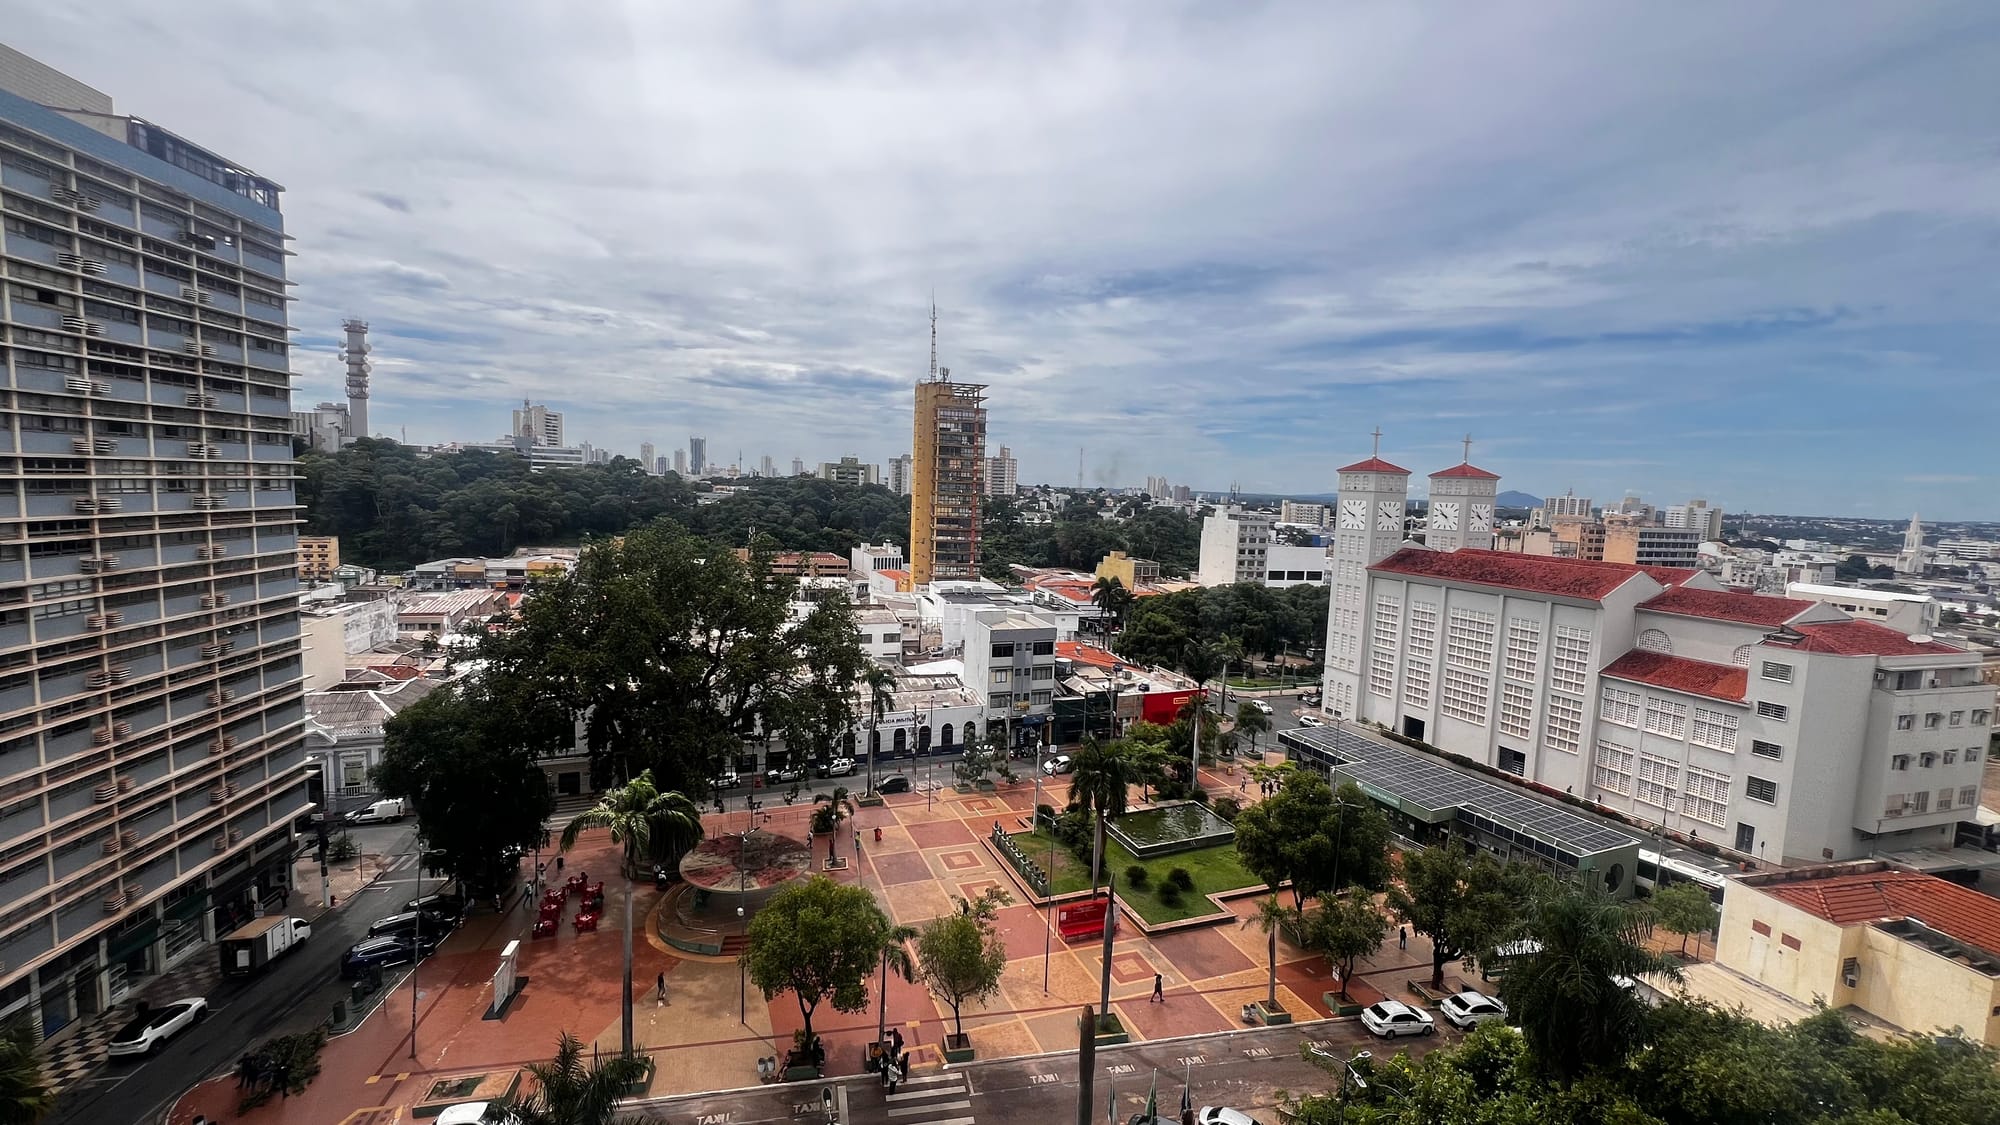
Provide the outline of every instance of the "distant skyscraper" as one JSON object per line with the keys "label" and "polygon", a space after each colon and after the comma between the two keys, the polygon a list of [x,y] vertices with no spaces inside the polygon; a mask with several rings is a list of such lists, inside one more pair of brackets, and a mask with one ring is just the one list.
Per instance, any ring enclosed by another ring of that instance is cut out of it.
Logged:
{"label": "distant skyscraper", "polygon": [[1172,488],[1167,477],[1162,476],[1147,476],[1145,490],[1149,496],[1156,500],[1167,500],[1172,498]]}
{"label": "distant skyscraper", "polygon": [[984,484],[986,496],[1011,497],[1017,494],[1017,463],[1008,446],[1001,446],[997,455],[988,459],[986,478]]}
{"label": "distant skyscraper", "polygon": [[856,486],[880,483],[878,466],[859,462],[854,456],[843,456],[836,462],[821,463],[819,470],[820,478],[831,482]]}
{"label": "distant skyscraper", "polygon": [[706,444],[706,438],[699,436],[691,436],[689,440],[688,453],[688,463],[689,469],[693,475],[698,476],[702,475],[707,467]]}
{"label": "distant skyscraper", "polygon": [[978,541],[987,416],[983,405],[985,386],[951,382],[948,369],[936,364],[936,312],[933,306],[930,377],[915,386],[911,520],[911,578],[918,586],[937,580],[969,580],[979,578]]}
{"label": "distant skyscraper", "polygon": [[1575,497],[1573,490],[1560,497],[1549,497],[1545,499],[1544,506],[1546,518],[1552,521],[1558,519],[1582,519],[1587,520],[1592,516],[1593,502],[1590,497]]}
{"label": "distant skyscraper", "polygon": [[776,476],[776,467],[773,459],[769,454],[761,456],[760,467],[760,475],[766,478],[771,478]]}
{"label": "distant skyscraper", "polygon": [[640,445],[639,459],[642,466],[647,473],[653,473],[657,471],[657,455],[655,445],[650,442],[645,442]]}
{"label": "distant skyscraper", "polygon": [[1711,507],[1706,500],[1697,498],[1682,505],[1674,505],[1667,508],[1661,520],[1665,527],[1698,531],[1704,541],[1721,540],[1723,512],[1720,507]]}
{"label": "distant skyscraper", "polygon": [[914,460],[911,454],[903,454],[891,460],[888,467],[888,486],[897,496],[908,496],[911,491]]}
{"label": "distant skyscraper", "polygon": [[806,471],[806,466],[802,458],[794,457],[791,463],[791,476],[796,477],[805,475]]}
{"label": "distant skyscraper", "polygon": [[545,405],[537,404],[524,400],[522,408],[513,411],[513,436],[528,439],[530,444],[563,447],[563,415],[559,412],[549,410]]}
{"label": "distant skyscraper", "polygon": [[684,477],[688,476],[688,466],[687,451],[676,448],[673,455],[672,467],[675,474]]}

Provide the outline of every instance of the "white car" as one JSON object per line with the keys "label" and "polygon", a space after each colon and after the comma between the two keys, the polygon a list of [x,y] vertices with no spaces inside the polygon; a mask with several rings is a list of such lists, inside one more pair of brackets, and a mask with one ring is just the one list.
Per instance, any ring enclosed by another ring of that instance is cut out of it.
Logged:
{"label": "white car", "polygon": [[1505,1022],[1509,1011],[1502,1001],[1475,990],[1466,990],[1445,998],[1440,1003],[1440,1012],[1447,1021],[1461,1029],[1469,1030],[1480,1024],[1491,1022]]}
{"label": "white car", "polygon": [[140,1013],[114,1036],[108,1046],[108,1054],[113,1057],[145,1056],[151,1054],[173,1036],[201,1019],[208,1012],[208,1002],[201,997],[181,999]]}
{"label": "white car", "polygon": [[1301,712],[1297,716],[1300,725],[1306,727],[1319,727],[1324,725],[1324,721],[1320,716],[1307,712]]}
{"label": "white car", "polygon": [[1433,1017],[1424,1009],[1395,1000],[1386,999],[1364,1009],[1360,1016],[1364,1026],[1379,1037],[1387,1038],[1436,1034]]}
{"label": "white car", "polygon": [[1045,774],[1051,777],[1072,772],[1074,767],[1071,757],[1067,755],[1058,755],[1047,760],[1042,767]]}
{"label": "white car", "polygon": [[[1274,709],[1272,705],[1262,700],[1256,699],[1247,700],[1247,705],[1267,715],[1274,714]],[[1227,1112],[1236,1112],[1232,1110]]]}
{"label": "white car", "polygon": [[1256,1119],[1236,1109],[1225,1107],[1202,1107],[1199,1112],[1198,1120],[1201,1125],[1262,1125]]}
{"label": "white car", "polygon": [[434,1125],[518,1125],[519,1118],[505,1109],[500,1102],[471,1102],[449,1106],[433,1119]]}
{"label": "white car", "polygon": [[845,757],[832,759],[823,770],[823,777],[834,777],[849,776],[855,773],[856,763],[854,759]]}

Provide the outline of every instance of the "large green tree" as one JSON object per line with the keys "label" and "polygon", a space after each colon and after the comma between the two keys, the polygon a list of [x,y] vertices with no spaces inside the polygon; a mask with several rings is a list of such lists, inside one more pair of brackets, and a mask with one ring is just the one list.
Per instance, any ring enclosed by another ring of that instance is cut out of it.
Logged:
{"label": "large green tree", "polygon": [[1245,866],[1274,889],[1289,880],[1295,909],[1302,909],[1308,900],[1350,885],[1376,890],[1386,886],[1390,878],[1389,845],[1391,830],[1386,818],[1358,788],[1347,784],[1336,794],[1323,776],[1309,769],[1277,772],[1282,784],[1274,795],[1243,808],[1235,822],[1235,846]]}
{"label": "large green tree", "polygon": [[1443,988],[1444,967],[1452,961],[1486,954],[1517,930],[1536,882],[1530,872],[1504,866],[1484,852],[1474,853],[1455,840],[1439,846],[1401,853],[1399,882],[1389,888],[1387,904],[1394,915],[1431,940],[1433,948],[1432,988]]}
{"label": "large green tree", "polygon": [[1719,911],[1706,888],[1693,882],[1675,882],[1654,893],[1650,904],[1653,917],[1660,927],[1682,937],[1681,951],[1684,955],[1688,937],[1714,931],[1719,923]]}
{"label": "large green tree", "polygon": [[419,833],[427,848],[443,855],[441,866],[475,895],[497,894],[511,870],[509,856],[542,845],[545,819],[553,812],[554,800],[540,758],[568,746],[569,723],[535,697],[532,689],[488,669],[439,687],[386,722],[382,758],[374,776],[382,794],[408,800],[416,815]]}
{"label": "large green tree", "polygon": [[1004,892],[974,900],[959,899],[959,910],[930,920],[919,929],[916,940],[917,978],[952,1010],[956,1034],[963,1040],[962,1008],[964,1004],[981,1002],[998,994],[1008,958],[1004,942],[994,927],[995,912],[1008,901]]}
{"label": "large green tree", "polygon": [[1679,961],[1644,944],[1650,921],[1644,913],[1595,890],[1570,888],[1535,901],[1527,915],[1523,935],[1541,946],[1538,951],[1513,963],[1502,981],[1501,993],[1541,1063],[1565,1080],[1618,1064],[1644,1042],[1649,1007],[1629,982],[1649,973],[1677,980],[1682,976]]}
{"label": "large green tree", "polygon": [[830,1003],[838,1012],[864,1012],[868,1001],[867,982],[880,964],[894,926],[864,887],[837,883],[818,874],[779,891],[752,916],[741,961],[750,979],[768,1000],[789,990],[798,1004],[808,1044],[814,1041],[813,1017],[820,1003]]}
{"label": "large green tree", "polygon": [[1356,889],[1323,898],[1317,907],[1303,912],[1298,922],[1302,948],[1325,954],[1339,977],[1343,996],[1352,981],[1357,961],[1376,953],[1386,939],[1390,924],[1389,918],[1366,891]]}

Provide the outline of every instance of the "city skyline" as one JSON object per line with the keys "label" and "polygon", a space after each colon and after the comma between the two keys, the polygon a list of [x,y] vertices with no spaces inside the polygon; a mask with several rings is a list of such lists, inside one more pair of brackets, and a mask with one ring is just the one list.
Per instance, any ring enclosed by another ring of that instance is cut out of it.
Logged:
{"label": "city skyline", "polygon": [[[1380,423],[1386,455],[1421,468],[1449,464],[1461,429],[1481,432],[1481,463],[1531,491],[1727,497],[1731,510],[1977,519],[1998,517],[1969,399],[1982,391],[1994,285],[1980,252],[2000,222],[1986,183],[2000,158],[1979,142],[1980,58],[2000,35],[1993,13],[1971,6],[1842,13],[1804,33],[1747,9],[1701,19],[1570,6],[1517,14],[1344,13],[1295,8],[1019,21],[981,11],[801,19],[785,50],[733,13],[492,13],[471,28],[446,8],[330,27],[302,12],[191,11],[167,27],[125,0],[90,12],[22,12],[9,42],[201,134],[237,138],[241,159],[287,185],[296,206],[298,401],[339,399],[341,318],[372,322],[374,428],[418,442],[486,440],[522,397],[547,402],[597,446],[633,450],[652,434],[765,435],[773,455],[817,462],[860,448],[892,457],[924,359],[924,307],[937,289],[943,364],[992,388],[992,417],[1032,480],[1064,481],[1082,446],[1088,484],[1136,484],[1150,473],[1261,492],[1322,493]],[[881,86],[872,59],[913,39],[931,48]],[[515,74],[486,65],[525,41],[541,45]],[[688,118],[681,83],[704,90],[718,112]]]}

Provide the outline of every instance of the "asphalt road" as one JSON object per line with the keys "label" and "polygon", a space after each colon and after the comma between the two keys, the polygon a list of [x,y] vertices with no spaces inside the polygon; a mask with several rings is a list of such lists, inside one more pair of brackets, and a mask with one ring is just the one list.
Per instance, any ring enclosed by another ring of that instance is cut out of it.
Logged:
{"label": "asphalt road", "polygon": [[[209,996],[212,1012],[204,1021],[177,1036],[152,1057],[141,1060],[111,1060],[66,1090],[45,1125],[96,1125],[103,1122],[148,1122],[158,1120],[183,1092],[208,1076],[231,1071],[244,1051],[274,1035],[304,1029],[325,1018],[340,995],[339,964],[346,950],[364,935],[369,924],[419,894],[419,885],[437,882],[419,879],[412,860],[389,872],[368,889],[316,920],[306,945],[273,962],[257,975],[225,978]],[[363,851],[385,855],[408,855],[414,830],[409,823],[351,829]],[[317,895],[318,887],[301,887],[293,898]],[[211,946],[201,956],[219,956]]]}
{"label": "asphalt road", "polygon": [[[1076,1051],[971,1063],[930,1075],[917,1075],[888,1096],[873,1077],[856,1077],[633,1102],[620,1107],[629,1114],[645,1113],[668,1125],[825,1125],[821,1091],[834,1092],[836,1114],[842,1125],[1042,1125],[1075,1120],[1081,1088]],[[1115,1086],[1120,1125],[1141,1110],[1157,1073],[1160,1116],[1177,1119],[1182,1080],[1186,1077],[1194,1107],[1225,1106],[1242,1110],[1268,1125],[1275,1125],[1279,1092],[1328,1092],[1336,1082],[1322,1065],[1303,1058],[1300,1045],[1309,1043],[1344,1060],[1365,1049],[1382,1058],[1406,1048],[1416,1054],[1458,1040],[1460,1034],[1446,1026],[1437,1037],[1383,1042],[1369,1035],[1354,1019],[1270,1028],[1256,1028],[1100,1049],[1094,1061],[1091,1119],[1100,1120]]]}

